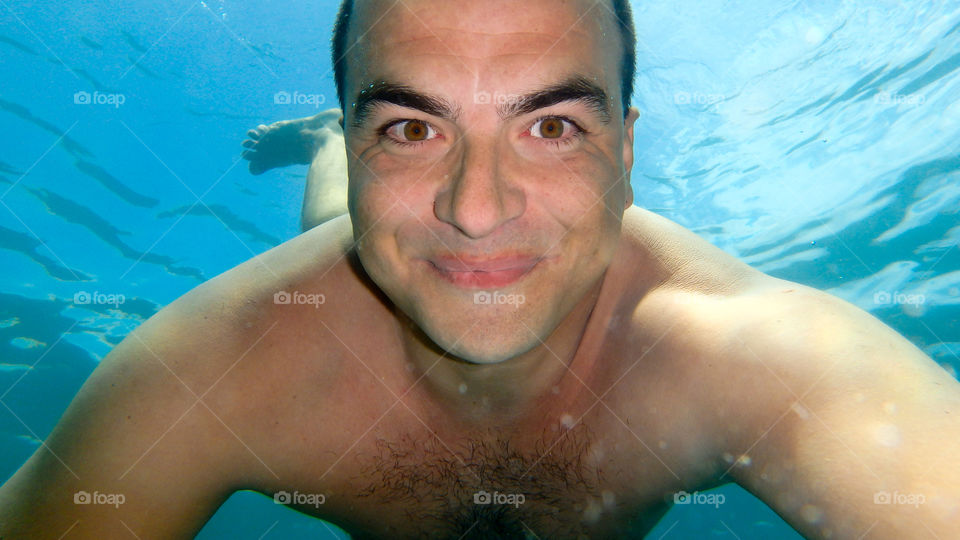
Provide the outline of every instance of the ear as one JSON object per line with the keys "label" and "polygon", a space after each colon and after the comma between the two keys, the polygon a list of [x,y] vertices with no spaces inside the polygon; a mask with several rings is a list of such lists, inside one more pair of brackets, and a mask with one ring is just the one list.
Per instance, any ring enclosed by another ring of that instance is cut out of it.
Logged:
{"label": "ear", "polygon": [[625,186],[626,193],[625,202],[625,209],[630,207],[633,203],[634,196],[630,180],[634,157],[633,147],[634,137],[634,125],[639,116],[639,110],[635,107],[631,106],[628,111],[624,121],[623,156]]}

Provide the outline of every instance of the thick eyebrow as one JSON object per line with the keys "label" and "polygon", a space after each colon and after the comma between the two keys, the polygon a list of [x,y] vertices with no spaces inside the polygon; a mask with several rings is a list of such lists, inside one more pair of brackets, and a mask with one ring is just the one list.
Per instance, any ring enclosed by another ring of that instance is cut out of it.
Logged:
{"label": "thick eyebrow", "polygon": [[525,114],[563,102],[583,102],[591,110],[600,116],[604,124],[610,122],[610,107],[607,93],[599,86],[586,77],[576,76],[561,82],[533,92],[510,99],[505,103],[498,106],[498,113],[501,118],[505,119]]}
{"label": "thick eyebrow", "polygon": [[459,108],[442,98],[417,91],[410,87],[405,85],[385,81],[362,90],[357,97],[353,106],[354,118],[352,122],[353,127],[357,128],[362,127],[374,107],[381,104],[392,104],[403,107],[419,110],[427,114],[453,121],[459,117],[460,112]]}
{"label": "thick eyebrow", "polygon": [[[598,115],[605,124],[610,121],[610,108],[608,95],[602,88],[586,77],[576,76],[563,81],[529,93],[517,96],[503,96],[499,94],[492,96],[497,102],[506,101],[497,105],[498,116],[502,119],[507,119],[525,114],[563,102],[582,102]],[[362,127],[373,109],[379,104],[392,104],[421,111],[427,114],[455,122],[461,113],[461,109],[444,98],[418,91],[406,85],[384,81],[360,91],[353,106],[354,111],[352,125],[356,128]],[[491,96],[484,97],[489,100]]]}

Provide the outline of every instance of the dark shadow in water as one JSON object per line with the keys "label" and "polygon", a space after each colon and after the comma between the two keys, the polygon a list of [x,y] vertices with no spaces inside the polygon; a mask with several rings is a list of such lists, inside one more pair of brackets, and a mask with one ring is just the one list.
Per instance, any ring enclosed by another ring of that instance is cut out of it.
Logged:
{"label": "dark shadow in water", "polygon": [[79,40],[88,47],[95,50],[99,51],[103,51],[104,49],[103,45],[85,36],[81,35]]}
{"label": "dark shadow in water", "polygon": [[946,37],[959,30],[960,30],[960,22],[958,22],[958,23],[945,33],[943,37]]}
{"label": "dark shadow in water", "polygon": [[879,92],[883,90],[884,86],[889,82],[896,79],[905,73],[907,73],[915,67],[927,59],[935,50],[931,49],[907,63],[892,70],[869,85],[865,87],[863,92],[856,101],[862,101],[873,97]]}
{"label": "dark shadow in water", "polygon": [[91,210],[66,198],[44,189],[25,188],[45,205],[50,213],[70,222],[84,227],[107,244],[116,249],[125,257],[132,260],[162,266],[170,274],[195,278],[200,281],[206,280],[200,269],[189,267],[180,267],[175,265],[176,261],[172,257],[139,251],[131,247],[121,240],[120,236],[129,235],[129,232],[120,230]]}
{"label": "dark shadow in water", "polygon": [[132,67],[149,77],[156,79],[164,79],[160,75],[145,67],[141,62],[129,55],[127,57],[130,62]]}
{"label": "dark shadow in water", "polygon": [[37,51],[26,45],[21,42],[9,37],[0,34],[0,43],[3,43],[13,47],[27,54],[35,56],[41,56]]}
{"label": "dark shadow in water", "polygon": [[219,204],[210,204],[205,206],[199,203],[193,206],[187,205],[157,214],[157,218],[167,218],[186,214],[194,216],[215,218],[220,221],[233,231],[243,233],[252,239],[273,246],[282,243],[279,239],[261,230],[254,224],[236,215],[226,206]]}
{"label": "dark shadow in water", "polygon": [[43,130],[62,138],[61,142],[62,146],[76,158],[87,157],[93,157],[93,153],[73,139],[62,130],[53,124],[33,115],[26,107],[0,98],[0,109],[8,112],[24,120],[33,124]]}
{"label": "dark shadow in water", "polygon": [[[4,400],[17,416],[4,409],[0,410],[0,435],[3,439],[0,448],[0,478],[6,479],[22,464],[37,447],[37,440],[32,443],[19,437],[45,439],[76,393],[97,364],[96,358],[82,348],[60,339],[65,332],[84,330],[74,320],[60,314],[70,303],[60,299],[38,300],[15,295],[0,293],[0,320],[6,321],[0,328],[0,356],[4,364],[35,366],[29,370],[17,369],[0,369],[0,387],[5,391]],[[38,346],[17,346],[18,338],[25,338]]]}
{"label": "dark shadow in water", "polygon": [[92,157],[92,153],[67,135],[55,125],[33,115],[26,107],[0,98],[0,108],[53,134],[62,138],[61,143],[65,149],[75,157],[75,165],[78,170],[100,182],[103,186],[128,203],[141,207],[152,208],[158,204],[158,200],[139,193],[131,189],[96,163],[83,159],[87,157]]}
{"label": "dark shadow in water", "polygon": [[[863,76],[839,96],[835,98],[833,93],[829,94],[800,107],[792,113],[776,117],[763,125],[765,127],[775,125],[781,122],[795,118],[810,111],[826,104],[818,113],[819,114],[837,105],[852,101],[861,101],[872,98],[884,89],[884,85],[908,72],[924,61],[933,53],[935,49],[930,49],[921,55],[906,63],[891,70],[884,75],[880,76],[888,66],[884,65]],[[941,77],[950,71],[938,73],[937,77]],[[907,93],[907,88],[899,90],[903,94]],[[928,73],[935,72],[936,67]]]}
{"label": "dark shadow in water", "polygon": [[74,164],[78,170],[100,182],[106,188],[125,201],[136,206],[151,208],[156,206],[159,201],[141,194],[129,188],[118,179],[111,175],[105,170],[97,164],[77,158]]}
{"label": "dark shadow in water", "polygon": [[[924,180],[960,170],[960,156],[947,156],[912,166],[905,171],[894,184],[876,194],[867,205],[888,197],[888,203],[860,221],[849,225],[842,230],[817,240],[817,246],[830,252],[830,263],[837,268],[826,272],[821,261],[799,261],[786,268],[776,271],[779,277],[810,283],[812,277],[819,277],[811,285],[821,288],[831,288],[848,281],[867,277],[891,263],[917,257],[913,254],[917,247],[931,240],[943,237],[946,232],[957,224],[957,214],[941,214],[928,223],[881,243],[872,242],[879,234],[895,226],[905,218],[909,204],[915,202],[913,194]],[[779,255],[780,259],[807,250],[811,246],[797,241],[797,236],[822,225],[823,221],[813,220],[799,227],[788,238],[756,247],[740,254],[746,257],[779,247],[784,244],[798,244]],[[945,258],[936,265],[940,270],[960,268],[960,250],[933,254],[935,259],[946,253]],[[924,271],[923,262],[920,266],[915,271]]]}
{"label": "dark shadow in water", "polygon": [[789,149],[784,153],[784,156],[787,156],[798,149],[808,144],[817,140],[822,134],[824,130],[822,130],[808,138],[798,143]]}
{"label": "dark shadow in water", "polygon": [[[17,416],[4,409],[0,410],[0,484],[23,464],[39,443],[32,438],[45,439],[83,383],[97,365],[97,359],[85,350],[61,338],[66,332],[77,333],[92,331],[103,333],[109,342],[116,343],[126,336],[111,334],[109,329],[88,327],[63,314],[66,308],[73,306],[73,301],[57,298],[40,300],[0,292],[0,362],[9,366],[34,366],[29,369],[12,368],[0,369],[0,388],[5,393],[3,399]],[[83,305],[84,309],[108,314],[109,310],[119,311],[144,321],[158,311],[160,306],[146,300],[133,298],[118,307],[102,305]]]}
{"label": "dark shadow in water", "polygon": [[134,49],[141,53],[146,53],[148,49],[138,42],[136,37],[124,30],[121,30],[121,34],[122,34],[126,42]]}
{"label": "dark shadow in water", "polygon": [[16,169],[11,165],[1,160],[0,161],[0,173],[21,176],[25,173]]}
{"label": "dark shadow in water", "polygon": [[[796,262],[787,267],[772,271],[776,277],[799,282],[821,289],[828,289],[840,286],[850,281],[866,278],[894,262],[909,260],[919,264],[913,270],[920,279],[925,279],[960,268],[960,250],[955,246],[948,246],[919,255],[915,253],[918,247],[933,240],[943,238],[949,230],[957,226],[959,214],[945,210],[926,223],[882,242],[873,241],[882,233],[894,227],[905,219],[909,205],[917,201],[914,194],[923,181],[960,170],[960,155],[952,155],[918,164],[904,171],[896,183],[876,194],[868,205],[889,196],[889,201],[870,215],[833,234],[816,240],[816,247],[826,250],[828,255],[817,260]],[[899,309],[879,312],[886,322],[911,339],[918,346],[923,347],[941,341],[960,341],[960,305],[925,306],[929,310],[920,318],[911,317]],[[796,244],[779,256],[784,257],[809,249],[810,244],[798,242],[797,235],[823,224],[820,220],[806,223],[787,239],[757,247],[741,254],[746,257],[786,244]]]}
{"label": "dark shadow in water", "polygon": [[937,64],[921,76],[915,79],[899,90],[898,94],[905,95],[909,95],[915,93],[936,81],[948,75],[960,67],[960,53],[958,53]]}
{"label": "dark shadow in water", "polygon": [[89,281],[95,279],[83,273],[69,268],[38,252],[38,248],[42,246],[42,242],[33,236],[0,226],[0,248],[18,252],[24,255],[43,267],[47,274],[59,280],[66,281]]}
{"label": "dark shadow in water", "polygon": [[109,91],[115,90],[109,87],[108,87],[102,83],[90,74],[83,68],[77,68],[69,67],[70,71],[74,73],[78,77],[87,81],[92,85],[94,89],[98,90]]}
{"label": "dark shadow in water", "polygon": [[850,101],[867,88],[869,84],[881,74],[887,68],[886,64],[863,76],[857,81],[842,94],[828,104],[822,109],[825,111],[834,106],[840,104]]}

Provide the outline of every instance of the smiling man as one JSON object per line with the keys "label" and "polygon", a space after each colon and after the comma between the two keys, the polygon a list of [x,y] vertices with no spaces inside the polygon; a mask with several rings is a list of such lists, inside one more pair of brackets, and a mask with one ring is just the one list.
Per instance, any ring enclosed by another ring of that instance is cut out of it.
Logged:
{"label": "smiling man", "polygon": [[334,42],[349,175],[349,212],[227,272],[176,301],[128,336],[93,373],[43,447],[0,489],[0,537],[114,537],[165,538],[192,536],[234,490],[251,489],[341,526],[357,538],[614,538],[643,536],[683,492],[691,493],[735,481],[771,506],[800,532],[811,538],[954,538],[960,534],[960,384],[903,338],[864,312],[826,294],[756,272],[673,223],[634,206],[630,183],[636,110],[629,107],[633,44],[627,4],[609,0],[411,0],[369,1],[343,6]]}

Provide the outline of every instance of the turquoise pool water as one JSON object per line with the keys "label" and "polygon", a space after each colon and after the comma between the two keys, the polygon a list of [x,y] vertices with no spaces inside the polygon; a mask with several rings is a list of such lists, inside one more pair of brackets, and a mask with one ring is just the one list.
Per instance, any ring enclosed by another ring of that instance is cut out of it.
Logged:
{"label": "turquoise pool water", "polygon": [[[91,370],[131,329],[194,286],[297,234],[304,167],[292,167],[253,178],[240,158],[240,141],[255,124],[308,115],[336,104],[327,46],[337,2],[240,3],[225,0],[115,3],[47,2],[0,2],[0,122],[0,259],[3,269],[0,314],[0,477],[7,479],[45,438]],[[960,4],[945,2],[731,2],[709,1],[690,6],[660,0],[634,4],[639,42],[635,105],[640,109],[632,180],[637,204],[667,216],[768,273],[826,290],[866,309],[902,333],[954,375],[960,370],[960,65]],[[721,507],[676,505],[649,537],[653,538],[798,538],[775,514],[739,488],[727,486]],[[200,538],[287,538],[340,536],[335,527],[300,515],[254,493],[237,493],[212,518]]]}

